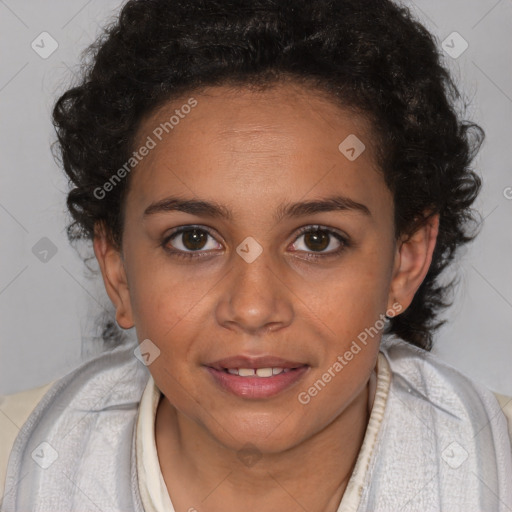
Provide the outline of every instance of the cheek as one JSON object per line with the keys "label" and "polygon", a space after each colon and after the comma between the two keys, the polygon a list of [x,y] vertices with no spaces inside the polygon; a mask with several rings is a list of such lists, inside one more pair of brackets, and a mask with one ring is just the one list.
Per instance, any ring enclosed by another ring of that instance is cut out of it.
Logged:
{"label": "cheek", "polygon": [[[309,423],[309,428],[317,430],[332,422],[342,413],[348,409],[360,399],[375,364],[378,351],[378,347],[372,346],[360,347],[360,352],[353,354],[352,359],[348,362],[343,354],[337,354],[341,357],[330,362],[327,366],[319,370],[318,374],[296,393],[296,402],[303,415],[303,420],[305,424]],[[357,417],[353,417],[354,422]]]}
{"label": "cheek", "polygon": [[174,331],[182,329],[185,324],[193,320],[198,311],[197,305],[204,299],[205,292],[209,290],[214,284],[212,276],[202,275],[196,272],[192,273],[185,268],[178,265],[173,265],[163,257],[152,254],[143,255],[138,251],[127,265],[130,278],[130,300],[137,331],[146,337],[152,336],[156,339],[166,340]]}
{"label": "cheek", "polygon": [[380,338],[384,323],[380,315],[385,312],[386,302],[387,282],[382,268],[377,265],[371,269],[363,265],[355,264],[341,273],[337,284],[325,288],[323,306],[319,307],[318,319],[329,328],[320,330],[327,336],[322,341],[325,351],[319,366],[301,389],[297,391],[296,398],[306,417],[316,417],[319,425],[328,423],[341,413],[363,389],[375,365],[380,343]]}
{"label": "cheek", "polygon": [[344,265],[340,266],[339,270],[331,280],[323,286],[321,306],[319,308],[319,315],[341,340],[349,340],[355,338],[361,331],[374,325],[381,315],[386,311],[390,280],[389,261],[381,257],[377,251],[371,251],[364,254],[359,254],[347,259]]}

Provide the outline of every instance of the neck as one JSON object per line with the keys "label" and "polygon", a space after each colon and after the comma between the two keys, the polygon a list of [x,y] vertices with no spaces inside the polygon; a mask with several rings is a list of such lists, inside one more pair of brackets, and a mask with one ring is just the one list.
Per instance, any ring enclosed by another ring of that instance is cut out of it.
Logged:
{"label": "neck", "polygon": [[175,508],[179,510],[199,509],[228,512],[242,509],[301,510],[328,512],[336,512],[357,459],[369,419],[369,410],[373,402],[375,389],[373,376],[358,396],[330,423],[320,431],[284,452],[258,454],[259,459],[245,465],[240,463],[239,452],[221,444],[206,431],[203,427],[182,414],[163,395],[158,406],[155,425],[157,451],[163,477]]}

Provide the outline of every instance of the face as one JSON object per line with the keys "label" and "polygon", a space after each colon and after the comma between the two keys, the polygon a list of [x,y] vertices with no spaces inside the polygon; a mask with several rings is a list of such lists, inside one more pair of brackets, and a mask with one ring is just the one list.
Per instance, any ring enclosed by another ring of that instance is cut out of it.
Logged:
{"label": "face", "polygon": [[364,393],[377,356],[384,315],[405,309],[428,269],[432,236],[419,236],[416,246],[398,243],[393,234],[393,199],[375,162],[370,124],[311,90],[282,83],[264,92],[218,87],[171,102],[143,121],[136,146],[153,146],[132,171],[126,200],[122,255],[97,238],[95,248],[109,295],[116,306],[118,323],[126,329],[135,325],[139,342],[148,339],[160,352],[148,367],[159,388],[178,413],[224,446],[238,449],[249,441],[263,452],[277,452],[298,445],[344,415]]}

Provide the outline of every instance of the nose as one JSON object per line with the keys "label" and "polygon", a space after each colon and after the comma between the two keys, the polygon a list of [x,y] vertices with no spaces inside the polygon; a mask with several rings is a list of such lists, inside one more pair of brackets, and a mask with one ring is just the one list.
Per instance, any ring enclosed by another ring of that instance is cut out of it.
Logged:
{"label": "nose", "polygon": [[294,314],[291,298],[293,295],[283,281],[278,269],[272,267],[270,258],[266,256],[265,249],[256,260],[249,263],[235,255],[234,266],[224,281],[224,287],[219,299],[216,310],[217,320],[220,325],[229,329],[242,331],[252,335],[262,334],[266,332],[278,330],[291,324]]}

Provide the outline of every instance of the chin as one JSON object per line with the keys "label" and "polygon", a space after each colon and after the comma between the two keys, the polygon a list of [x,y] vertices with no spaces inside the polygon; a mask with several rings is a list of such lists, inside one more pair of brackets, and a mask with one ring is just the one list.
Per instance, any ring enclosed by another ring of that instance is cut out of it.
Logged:
{"label": "chin", "polygon": [[252,414],[245,416],[235,414],[224,416],[223,421],[215,424],[210,432],[221,444],[237,452],[249,447],[253,447],[263,454],[280,453],[289,449],[300,443],[305,436],[304,423],[296,420],[292,420],[293,415],[288,413],[269,416],[268,412],[262,415]]}

